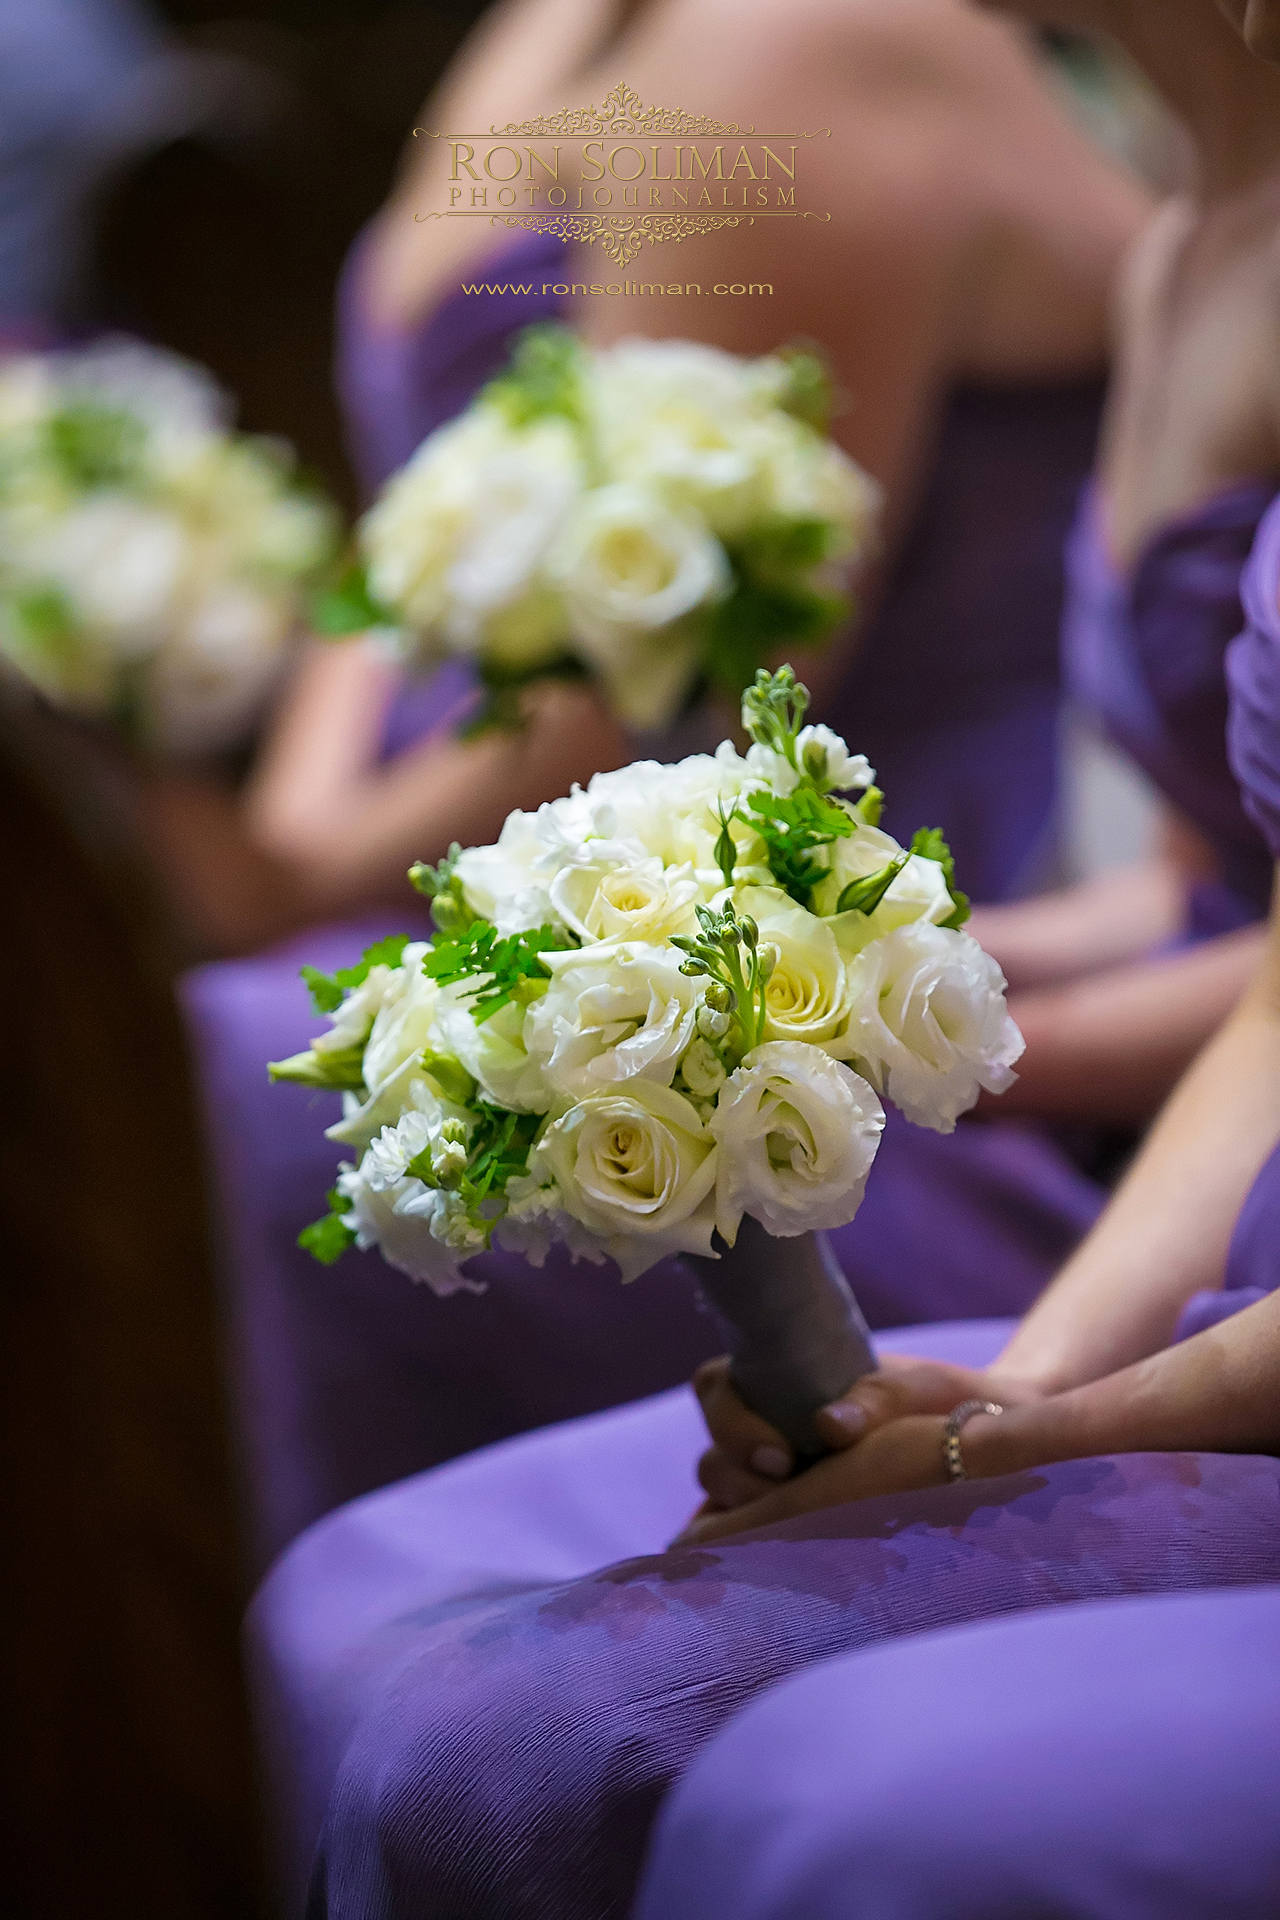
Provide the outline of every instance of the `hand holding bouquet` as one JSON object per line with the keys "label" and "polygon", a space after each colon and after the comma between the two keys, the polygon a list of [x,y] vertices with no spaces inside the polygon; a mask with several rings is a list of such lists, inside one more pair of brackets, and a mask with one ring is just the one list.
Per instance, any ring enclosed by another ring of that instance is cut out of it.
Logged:
{"label": "hand holding bouquet", "polygon": [[13,358],[0,365],[0,655],[57,706],[122,723],[139,745],[181,754],[231,745],[247,731],[283,666],[286,644],[300,614],[302,589],[331,557],[336,529],[331,508],[296,484],[288,451],[277,443],[230,433],[222,396],[204,373],[165,352],[118,340],[79,351]]}
{"label": "hand holding bouquet", "polygon": [[948,1132],[981,1089],[1005,1089],[1023,1042],[1005,1007],[1000,969],[961,928],[967,909],[940,833],[925,829],[904,849],[877,826],[881,800],[868,763],[825,727],[802,725],[807,695],[789,670],[759,675],[742,703],[751,746],[596,775],[586,790],[508,819],[496,845],[452,852],[440,868],[414,868],[411,878],[433,901],[435,943],[392,939],[334,978],[304,970],[331,1027],[303,1053],[271,1067],[274,1076],[343,1091],[344,1115],[327,1136],[349,1150],[325,1217],[301,1237],[325,1261],[357,1242],[443,1294],[471,1284],[464,1263],[489,1245],[522,1251],[537,1266],[555,1241],[586,1260],[614,1259],[628,1279],[670,1253],[713,1256],[713,1234],[732,1249],[745,1217],[779,1238],[842,1225],[856,1213],[880,1138],[885,1096],[918,1124]]}
{"label": "hand holding bouquet", "polygon": [[321,631],[381,630],[408,664],[425,664],[455,653],[473,658],[490,696],[484,719],[513,721],[522,684],[549,673],[592,675],[623,722],[641,730],[667,727],[700,686],[709,682],[736,697],[769,652],[824,640],[851,612],[845,578],[871,537],[879,501],[878,487],[827,437],[828,394],[822,367],[811,353],[790,353],[749,360],[688,342],[634,340],[594,353],[557,325],[541,325],[521,335],[509,370],[486,387],[466,413],[427,438],[359,525],[357,563],[316,608]]}

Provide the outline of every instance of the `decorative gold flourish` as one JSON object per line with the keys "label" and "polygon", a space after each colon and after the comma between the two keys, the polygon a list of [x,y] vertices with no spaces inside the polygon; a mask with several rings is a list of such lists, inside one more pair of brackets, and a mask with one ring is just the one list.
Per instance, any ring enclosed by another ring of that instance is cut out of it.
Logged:
{"label": "decorative gold flourish", "polygon": [[661,134],[750,136],[755,132],[754,126],[727,123],[704,114],[692,114],[680,108],[645,107],[638,93],[620,81],[597,107],[564,108],[555,113],[489,129],[494,136],[546,136],[558,134],[567,137],[611,134]]}
{"label": "decorative gold flourish", "polygon": [[648,214],[630,218],[616,216],[562,212],[554,214],[512,214],[500,216],[508,227],[519,227],[558,235],[564,243],[601,244],[602,251],[624,267],[642,250],[646,240],[652,245],[672,242],[727,226],[754,224],[751,214]]}

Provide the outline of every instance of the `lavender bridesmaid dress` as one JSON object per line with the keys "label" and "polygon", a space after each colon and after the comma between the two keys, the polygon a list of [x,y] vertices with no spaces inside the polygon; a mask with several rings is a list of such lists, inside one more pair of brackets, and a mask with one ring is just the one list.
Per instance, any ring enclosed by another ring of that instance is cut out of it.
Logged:
{"label": "lavender bridesmaid dress", "polygon": [[[1014,1476],[853,1503],[707,1547],[660,1551],[692,1503],[701,1424],[690,1394],[680,1391],[500,1445],[357,1501],[311,1528],[280,1561],[250,1610],[249,1637],[264,1742],[286,1836],[296,1903],[316,1841],[308,1910],[314,1920],[446,1914],[453,1920],[619,1920],[628,1910],[658,1802],[706,1743],[755,1695],[817,1661],[921,1633],[1067,1602],[1254,1586],[1280,1570],[1280,1460],[1246,1455],[1140,1454],[1068,1462]],[[1255,819],[1280,855],[1280,505],[1264,529],[1249,595],[1250,629],[1233,656],[1235,758]],[[1206,1634],[1203,1688],[1184,1693],[1188,1739],[1236,1703],[1239,1740],[1206,1745],[1195,1764],[1229,1769],[1206,1799],[1205,1857],[1215,1864],[1241,1826],[1211,1827],[1223,1799],[1254,1805],[1252,1732],[1276,1689],[1248,1665],[1257,1619]],[[1280,1277],[1280,1146],[1260,1174],[1232,1239],[1222,1309],[1248,1307]],[[712,1795],[690,1786],[693,1827],[673,1812],[645,1920],[751,1910],[695,1894],[685,1835],[706,1833],[709,1805],[736,1790],[741,1755],[728,1735],[729,1773]],[[908,1330],[894,1347],[981,1365],[1001,1345],[1008,1326],[982,1322]],[[1081,1792],[1082,1829],[1058,1833],[1065,1887],[1087,1841],[1105,1851],[1132,1831],[1102,1793]],[[1088,1906],[1008,1898],[994,1913],[1209,1913],[1208,1906],[1152,1904],[1150,1859],[1141,1885]],[[1048,1727],[1066,1718],[1087,1750],[1097,1681],[1072,1665],[1045,1702]],[[944,1871],[951,1832],[920,1791],[893,1831]],[[1094,1654],[1121,1698],[1142,1703],[1141,1670],[1101,1609]],[[1243,1874],[1256,1913],[1275,1860],[1271,1823],[1259,1848],[1223,1862],[1227,1889]],[[764,1878],[790,1865],[786,1799],[755,1827]],[[1131,1732],[1111,1775],[1140,1815],[1159,1800],[1137,1792]],[[881,1757],[916,1753],[905,1733],[860,1747],[873,1783]],[[992,1694],[1019,1768],[1017,1687]],[[799,1838],[819,1849],[839,1817],[828,1794]],[[742,1828],[729,1817],[717,1852],[731,1887]],[[1036,1863],[1045,1832],[1025,1822],[1012,1843],[1018,1861]],[[802,1696],[807,1707],[854,1697],[856,1679],[824,1693],[820,1678]],[[833,1914],[848,1912],[849,1883],[832,1872]],[[1057,1643],[1027,1652],[1022,1670],[1044,1671]],[[821,1907],[780,1906],[787,1920],[822,1920]],[[1275,1779],[1274,1727],[1256,1764]],[[884,1898],[868,1915],[928,1912]],[[973,1890],[946,1914],[989,1910]],[[961,1863],[989,1862],[975,1836]],[[886,1664],[879,1696],[904,1668]],[[762,1794],[780,1772],[761,1767]],[[944,1700],[939,1725],[958,1723]]]}

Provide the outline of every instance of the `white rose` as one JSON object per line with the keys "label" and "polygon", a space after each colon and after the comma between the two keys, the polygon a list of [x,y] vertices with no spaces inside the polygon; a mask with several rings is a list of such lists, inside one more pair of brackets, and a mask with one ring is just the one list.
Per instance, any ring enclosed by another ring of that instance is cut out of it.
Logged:
{"label": "white rose", "polygon": [[530,1157],[529,1173],[542,1181],[555,1180],[568,1211],[593,1234],[618,1263],[625,1279],[632,1279],[672,1252],[709,1253],[713,1227],[716,1154],[713,1139],[691,1104],[669,1088],[641,1079],[629,1081],[623,1091],[589,1096],[552,1123]]}
{"label": "white rose", "polygon": [[873,537],[884,496],[879,484],[833,442],[804,423],[788,416],[774,415],[769,445],[765,510],[786,520],[822,520],[833,530],[829,558],[835,560],[853,560]]}
{"label": "white rose", "polygon": [[444,989],[439,1003],[437,1026],[440,1046],[461,1063],[492,1103],[516,1112],[544,1112],[552,1104],[552,1091],[543,1078],[541,1061],[530,1053],[526,1044],[526,1006],[522,999],[513,999],[479,1022],[471,1010],[476,993],[482,989],[474,982],[461,982]]}
{"label": "white rose", "polygon": [[689,342],[626,340],[596,358],[588,385],[596,434],[605,469],[620,479],[637,482],[660,492],[672,505],[703,515],[717,531],[735,532],[761,511],[765,498],[767,454],[761,443],[761,426],[770,402],[750,376],[750,363],[711,347]]}
{"label": "white rose", "polygon": [[692,908],[704,895],[691,864],[665,867],[657,855],[636,862],[601,859],[597,850],[588,845],[577,862],[563,867],[551,883],[550,897],[559,920],[585,940],[637,940],[660,943],[674,933],[687,933],[696,925]]}
{"label": "white rose", "polygon": [[854,1009],[847,1036],[848,1050],[875,1084],[915,1123],[945,1133],[953,1132],[957,1117],[973,1105],[981,1089],[1002,1093],[1016,1077],[1011,1069],[1026,1044],[1004,1003],[1005,980],[995,961],[968,935],[920,921],[899,928],[865,948],[849,967]]}
{"label": "white rose", "polygon": [[460,1291],[483,1292],[483,1284],[463,1276],[459,1269],[465,1258],[483,1249],[484,1235],[469,1227],[456,1196],[427,1186],[417,1178],[405,1178],[390,1185],[374,1187],[364,1175],[363,1164],[359,1170],[345,1163],[338,1174],[337,1187],[350,1206],[344,1221],[357,1232],[357,1244],[362,1250],[377,1247],[388,1264],[431,1287],[441,1297]]}
{"label": "white rose", "polygon": [[834,1228],[852,1219],[860,1203],[884,1123],[884,1111],[873,1089],[848,1067],[814,1047],[790,1042],[766,1043],[747,1055],[723,1088],[709,1126],[720,1146],[715,1220],[722,1239],[733,1246],[743,1212],[748,1212],[776,1237],[791,1237],[811,1229]]}
{"label": "white rose", "polygon": [[732,577],[724,550],[700,521],[681,517],[643,487],[621,484],[597,489],[581,498],[548,557],[548,571],[564,594],[579,652],[600,673],[610,698],[625,722],[641,729],[665,725],[677,711],[698,670],[702,649],[695,634],[673,631],[686,614],[727,592]]}
{"label": "white rose", "polygon": [[291,599],[280,593],[272,594],[226,581],[207,592],[156,655],[149,679],[149,693],[156,736],[174,754],[206,751],[231,745],[249,728],[275,684],[285,663],[285,648],[296,610]]}
{"label": "white rose", "polygon": [[453,867],[468,906],[479,918],[491,920],[503,935],[557,922],[548,889],[548,877],[539,872],[547,849],[538,829],[539,816],[516,809],[508,816],[494,845],[465,849]]}
{"label": "white rose", "polygon": [[361,521],[360,538],[373,594],[422,632],[447,637],[453,646],[474,651],[483,645],[488,620],[520,602],[536,587],[547,548],[582,484],[581,455],[574,430],[564,421],[544,420],[522,430],[511,429],[496,409],[480,405],[429,436]]}
{"label": "white rose", "polygon": [[88,496],[56,518],[23,558],[33,573],[46,577],[67,595],[82,619],[108,637],[112,652],[122,659],[142,657],[163,639],[173,614],[189,548],[182,523],[169,512],[142,504],[122,494],[103,492]]}
{"label": "white rose", "polygon": [[[911,854],[871,916],[849,911],[836,933],[846,953],[905,924],[922,919],[939,925],[955,911],[940,862]],[[828,873],[811,894],[813,910],[824,916],[836,915],[840,896],[849,883],[879,873],[904,851],[892,837],[878,828],[859,827],[852,836],[832,843]]]}
{"label": "white rose", "polygon": [[605,950],[547,956],[553,971],[551,988],[528,1011],[525,1034],[530,1053],[539,1057],[546,1085],[567,1098],[579,1098],[640,1077],[669,1087],[680,1059],[692,1039],[698,999],[698,981],[680,972],[681,951],[674,948],[632,944]]}
{"label": "white rose", "polygon": [[830,927],[777,888],[739,888],[733,899],[738,912],[755,918],[762,942],[772,943],[778,954],[765,990],[766,1027],[764,1037],[767,1041],[795,1041],[831,1047],[847,1025],[850,1002],[845,964]]}

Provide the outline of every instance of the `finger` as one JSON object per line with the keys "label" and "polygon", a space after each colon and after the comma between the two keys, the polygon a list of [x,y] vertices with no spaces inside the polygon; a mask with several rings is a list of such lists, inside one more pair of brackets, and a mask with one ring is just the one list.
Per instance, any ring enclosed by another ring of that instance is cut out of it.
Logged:
{"label": "finger", "polygon": [[816,1509],[840,1504],[854,1496],[849,1490],[851,1461],[848,1456],[832,1455],[779,1487],[774,1488],[748,1504],[727,1511],[717,1510],[695,1516],[673,1545],[688,1545],[735,1535]]}
{"label": "finger", "polygon": [[694,1376],[694,1385],[710,1435],[718,1448],[740,1467],[754,1472],[769,1480],[782,1480],[792,1472],[793,1456],[785,1437],[744,1403],[731,1381],[728,1360],[707,1362]]}
{"label": "finger", "polygon": [[719,1449],[713,1446],[703,1454],[698,1465],[697,1478],[715,1506],[726,1509],[740,1506],[760,1497],[771,1489],[769,1481],[740,1467]]}
{"label": "finger", "polygon": [[818,1411],[814,1423],[823,1441],[834,1450],[846,1449],[889,1421],[915,1414],[946,1414],[967,1397],[974,1397],[982,1387],[980,1377],[970,1370],[928,1362],[911,1363],[899,1360],[892,1371],[883,1370],[863,1376],[837,1401]]}

